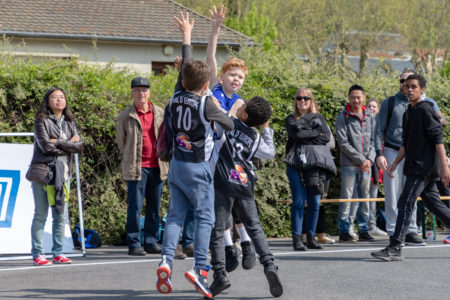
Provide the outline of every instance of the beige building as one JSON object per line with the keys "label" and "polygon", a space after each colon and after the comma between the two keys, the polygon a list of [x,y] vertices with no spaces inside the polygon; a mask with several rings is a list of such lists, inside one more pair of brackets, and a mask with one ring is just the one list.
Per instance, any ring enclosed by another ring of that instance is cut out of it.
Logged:
{"label": "beige building", "polygon": [[[192,38],[194,48],[194,58],[204,59],[212,21],[170,0],[0,0],[0,34],[11,40],[15,55],[31,55],[40,60],[51,57],[70,58],[91,63],[106,64],[113,61],[117,67],[126,66],[131,67],[143,73],[155,72],[160,73],[167,64],[172,64],[175,56],[181,56],[182,35],[179,29],[174,26],[173,16],[179,16],[180,11],[189,12],[191,18],[196,19]],[[219,63],[225,58],[228,52],[227,47],[237,48],[244,44],[253,44],[252,40],[243,34],[223,26],[219,40],[217,52]]]}

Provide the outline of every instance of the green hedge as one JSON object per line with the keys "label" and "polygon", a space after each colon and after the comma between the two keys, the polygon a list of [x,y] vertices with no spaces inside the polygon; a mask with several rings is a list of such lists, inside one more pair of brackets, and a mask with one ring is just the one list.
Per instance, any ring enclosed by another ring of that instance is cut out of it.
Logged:
{"label": "green hedge", "polygon": [[[118,113],[131,103],[129,83],[136,73],[126,69],[117,70],[112,63],[105,66],[97,66],[73,60],[50,60],[37,63],[30,58],[23,59],[12,56],[4,45],[0,53],[0,132],[16,132],[33,131],[34,114],[38,108],[46,90],[52,86],[57,86],[66,90],[69,104],[76,118],[76,122],[85,145],[81,158],[82,191],[85,227],[97,230],[107,244],[113,242],[124,232],[126,212],[126,186],[120,175],[120,157],[115,141],[115,128]],[[274,107],[273,125],[277,150],[276,159],[267,162],[264,168],[258,172],[259,180],[254,190],[262,223],[267,236],[290,236],[290,219],[289,206],[278,201],[291,198],[282,158],[287,137],[284,128],[284,120],[293,108],[293,95],[299,87],[311,87],[320,105],[320,109],[333,131],[335,118],[346,102],[347,89],[354,83],[359,83],[366,89],[368,97],[384,99],[398,90],[398,74],[381,75],[384,68],[380,67],[380,75],[374,74],[359,78],[350,70],[331,61],[305,62],[298,57],[285,52],[264,52],[260,47],[246,48],[234,54],[244,59],[250,70],[249,75],[240,94],[245,98],[257,95],[267,98]],[[164,107],[170,98],[178,73],[173,69],[169,69],[166,76],[151,76],[151,101]],[[442,78],[437,74],[429,79],[427,94],[438,102],[444,115],[448,115],[449,83],[448,73],[444,72]],[[329,232],[336,232],[336,205],[331,205],[328,211]],[[71,224],[77,224],[76,192],[72,191],[70,209]],[[329,197],[339,197],[339,177],[333,179]],[[169,193],[165,185],[161,215],[166,213]],[[9,141],[31,143],[32,139],[14,138]],[[448,143],[448,127],[444,135]],[[333,154],[338,157],[337,149]]]}

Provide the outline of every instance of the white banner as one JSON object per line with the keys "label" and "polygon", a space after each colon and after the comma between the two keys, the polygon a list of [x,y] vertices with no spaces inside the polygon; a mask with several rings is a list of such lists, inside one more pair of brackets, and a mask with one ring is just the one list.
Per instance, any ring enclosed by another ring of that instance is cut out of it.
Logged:
{"label": "white banner", "polygon": [[[30,182],[24,178],[29,166],[33,152],[33,145],[25,144],[4,144],[0,143],[0,254],[31,254],[31,226],[34,213],[34,201]],[[52,242],[52,217],[50,208],[44,231],[44,251],[51,254]],[[65,239],[63,253],[73,253],[74,251],[67,211],[66,212],[66,218]]]}

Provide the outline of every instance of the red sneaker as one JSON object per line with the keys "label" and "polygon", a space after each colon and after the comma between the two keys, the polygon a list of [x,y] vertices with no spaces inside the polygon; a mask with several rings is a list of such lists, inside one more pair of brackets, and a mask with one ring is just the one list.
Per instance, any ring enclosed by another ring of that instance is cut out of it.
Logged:
{"label": "red sneaker", "polygon": [[450,244],[450,236],[447,237],[447,238],[443,240],[443,243],[448,244]]}
{"label": "red sneaker", "polygon": [[40,266],[51,265],[52,263],[46,259],[45,255],[40,255],[38,256],[33,260],[33,264],[36,266]]}
{"label": "red sneaker", "polygon": [[58,264],[71,264],[72,262],[72,260],[68,258],[67,259],[64,255],[60,255],[58,256],[53,259],[53,263]]}

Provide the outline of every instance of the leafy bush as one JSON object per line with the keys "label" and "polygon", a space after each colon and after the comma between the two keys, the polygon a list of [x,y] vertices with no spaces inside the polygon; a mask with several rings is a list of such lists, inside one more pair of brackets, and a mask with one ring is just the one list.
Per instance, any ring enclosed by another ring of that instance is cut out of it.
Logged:
{"label": "leafy bush", "polygon": [[[34,115],[40,104],[46,90],[52,86],[59,86],[67,91],[68,103],[76,118],[76,123],[85,144],[80,163],[83,205],[86,228],[92,228],[100,233],[106,244],[115,241],[124,230],[126,215],[126,183],[121,179],[120,166],[120,156],[115,141],[117,114],[131,103],[129,83],[136,74],[131,70],[115,68],[113,63],[105,66],[98,66],[72,60],[50,60],[37,63],[30,58],[16,58],[9,53],[7,45],[3,44],[0,54],[0,131],[5,132],[33,132]],[[320,106],[320,110],[333,131],[335,118],[346,102],[347,89],[354,83],[359,83],[366,89],[368,97],[383,99],[395,93],[398,88],[398,76],[392,73],[386,76],[374,74],[359,78],[350,70],[338,64],[325,60],[306,62],[296,56],[283,51],[265,51],[258,47],[250,47],[233,54],[245,60],[250,70],[249,75],[240,93],[245,99],[259,94],[269,100],[274,108],[272,125],[275,130],[276,158],[267,162],[265,167],[258,172],[259,179],[255,188],[255,195],[262,224],[268,236],[290,236],[290,215],[289,206],[278,201],[291,199],[288,182],[282,160],[287,137],[283,122],[293,108],[293,96],[299,87],[310,87]],[[170,67],[166,76],[151,76],[151,101],[162,106],[168,103],[178,74]],[[449,78],[437,74],[429,79],[427,94],[438,102],[444,115],[448,115]],[[329,205],[328,230],[334,233],[336,226],[336,205]],[[70,214],[71,224],[77,224],[76,192],[71,192]],[[339,198],[339,177],[332,180],[329,198]],[[169,193],[165,185],[163,196],[161,216],[166,212]],[[9,141],[31,143],[31,139],[16,138]],[[448,127],[444,135],[448,144]],[[333,156],[339,157],[338,149]]]}

